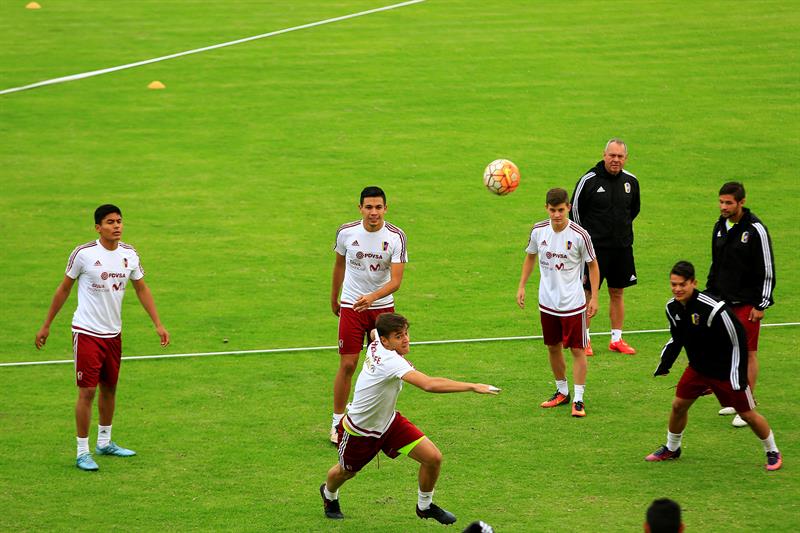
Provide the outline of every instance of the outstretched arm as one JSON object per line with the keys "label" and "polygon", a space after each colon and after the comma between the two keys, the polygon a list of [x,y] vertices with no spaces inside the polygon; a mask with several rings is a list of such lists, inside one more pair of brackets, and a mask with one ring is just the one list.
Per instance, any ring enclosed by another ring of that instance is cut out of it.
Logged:
{"label": "outstretched arm", "polygon": [[490,385],[455,381],[447,378],[439,377],[431,377],[419,371],[414,370],[405,374],[401,379],[427,392],[438,393],[466,392],[470,391],[482,394],[497,394],[500,389]]}
{"label": "outstretched arm", "polygon": [[160,338],[162,346],[167,346],[170,341],[168,332],[161,323],[151,291],[143,279],[131,280],[136,291],[137,296],[141,304],[150,317]]}
{"label": "outstretched arm", "polygon": [[45,346],[50,330],[50,325],[68,298],[75,280],[66,275],[57,288],[54,295],[44,323],[36,335],[35,340],[35,346],[39,349]]}

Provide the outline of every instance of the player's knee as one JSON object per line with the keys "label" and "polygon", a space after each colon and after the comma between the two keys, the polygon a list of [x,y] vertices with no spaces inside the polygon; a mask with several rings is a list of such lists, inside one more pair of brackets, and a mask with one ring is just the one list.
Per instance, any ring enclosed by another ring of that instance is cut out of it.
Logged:
{"label": "player's knee", "polygon": [[682,414],[688,411],[689,405],[684,401],[679,398],[675,398],[672,403],[672,410],[677,414]]}
{"label": "player's knee", "polygon": [[96,387],[80,387],[79,392],[78,399],[81,401],[86,401],[90,402],[94,399],[96,391]]}

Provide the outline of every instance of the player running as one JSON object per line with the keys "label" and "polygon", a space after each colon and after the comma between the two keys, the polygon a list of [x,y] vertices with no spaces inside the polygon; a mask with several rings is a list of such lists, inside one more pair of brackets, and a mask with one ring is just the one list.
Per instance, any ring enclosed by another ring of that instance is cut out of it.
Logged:
{"label": "player running", "polygon": [[434,488],[440,472],[442,455],[437,446],[412,423],[396,410],[396,401],[405,381],[427,392],[438,393],[463,392],[471,391],[482,394],[497,394],[498,389],[489,385],[455,381],[440,377],[431,377],[419,371],[405,358],[410,348],[407,320],[399,314],[385,313],[377,317],[376,328],[370,336],[374,339],[368,347],[362,369],[357,379],[352,403],[346,414],[336,427],[340,438],[338,463],[328,471],[326,483],[320,486],[326,518],[342,519],[338,490],[345,482],[353,477],[381,451],[393,459],[402,453],[419,462],[417,516],[424,519],[432,518],[445,525],[457,521],[454,515],[432,503]]}
{"label": "player running", "polygon": [[682,436],[688,421],[688,411],[697,398],[711,389],[722,406],[733,406],[738,414],[747,422],[763,444],[766,455],[766,469],[771,471],[781,469],[782,457],[766,419],[755,410],[755,405],[748,382],[747,342],[744,328],[728,305],[724,302],[696,290],[695,270],[691,263],[679,260],[670,271],[670,285],[674,297],[667,302],[666,311],[672,337],[663,348],[660,361],[654,376],[667,375],[681,350],[685,349],[689,363],[678,383],[670,415],[666,444],[645,458],[652,462],[676,459],[680,457]]}
{"label": "player running", "polygon": [[367,187],[361,191],[359,207],[362,219],[342,225],[337,232],[335,246],[335,262],[332,278],[331,305],[333,313],[339,318],[338,342],[340,362],[334,382],[333,410],[330,439],[334,445],[338,445],[336,427],[344,414],[351,387],[352,380],[365,337],[375,326],[377,314],[394,311],[393,293],[400,288],[405,265],[408,260],[405,234],[401,229],[385,221],[384,217],[388,208],[384,191],[377,187]]}
{"label": "player running", "polygon": [[78,279],[78,305],[72,319],[72,331],[76,378],[79,394],[75,409],[77,436],[77,468],[88,471],[97,471],[98,467],[89,450],[88,437],[92,406],[98,383],[100,388],[98,400],[99,421],[97,443],[95,450],[96,454],[126,457],[135,455],[134,451],[120,447],[111,440],[112,421],[115,408],[115,395],[121,361],[121,306],[128,280],[132,283],[140,302],[152,320],[163,346],[169,345],[169,334],[160,321],[150,289],[143,279],[144,273],[136,249],[121,241],[123,226],[121,210],[114,205],[106,204],[98,207],[94,213],[95,227],[100,239],[76,247],[69,258],[65,276],[56,291],[44,323],[36,335],[35,344],[38,349],[43,348],[49,335],[51,323],[68,298],[74,283]]}
{"label": "player running", "polygon": [[[535,224],[530,234],[517,293],[517,302],[520,308],[525,307],[525,285],[534,269],[538,258],[540,277],[538,299],[544,342],[548,350],[550,363],[557,389],[551,398],[540,405],[545,409],[568,403],[570,399],[566,368],[562,347],[570,348],[573,355],[574,396],[571,416],[583,418],[586,414],[583,400],[587,370],[587,362],[585,349],[588,343],[586,320],[596,314],[599,282],[599,270],[589,234],[580,226],[568,218],[570,207],[567,190],[555,187],[547,192],[545,205],[549,219]],[[587,305],[582,283],[584,263],[588,266],[591,289],[591,297]]]}

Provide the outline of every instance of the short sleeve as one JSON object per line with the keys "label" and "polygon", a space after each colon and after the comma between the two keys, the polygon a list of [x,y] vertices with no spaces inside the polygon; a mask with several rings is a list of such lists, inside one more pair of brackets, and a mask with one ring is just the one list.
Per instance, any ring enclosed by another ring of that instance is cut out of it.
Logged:
{"label": "short sleeve", "polygon": [[404,263],[408,262],[408,259],[405,234],[399,228],[395,228],[392,232],[392,248],[391,263]]}
{"label": "short sleeve", "polygon": [[407,360],[400,356],[398,356],[390,359],[391,360],[385,362],[386,365],[385,370],[386,374],[400,379],[406,374],[415,369]]}
{"label": "short sleeve", "polygon": [[74,280],[78,278],[83,271],[83,260],[84,254],[79,253],[81,252],[80,247],[75,249],[71,255],[70,255],[66,269],[65,275],[69,277]]}
{"label": "short sleeve", "polygon": [[345,233],[341,228],[337,233],[336,238],[334,246],[334,251],[340,255],[345,256],[347,251],[346,244],[346,240],[344,234]]}
{"label": "short sleeve", "polygon": [[530,233],[528,244],[525,250],[526,254],[538,254],[538,240],[536,236],[536,229],[532,229]]}
{"label": "short sleeve", "polygon": [[143,278],[145,273],[141,264],[140,258],[136,254],[135,259],[135,264],[133,269],[131,270],[130,277],[131,280],[138,280]]}

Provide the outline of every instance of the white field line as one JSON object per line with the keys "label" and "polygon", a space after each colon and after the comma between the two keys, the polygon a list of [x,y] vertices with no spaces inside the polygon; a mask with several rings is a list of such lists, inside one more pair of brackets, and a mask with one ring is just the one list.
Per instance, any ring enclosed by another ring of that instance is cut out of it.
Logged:
{"label": "white field line", "polygon": [[[303,347],[234,351],[210,352],[133,356],[125,356],[121,358],[126,361],[135,360],[145,360],[230,355],[270,354],[296,352],[331,350],[335,350],[338,346],[319,346],[315,347]],[[458,339],[423,341],[412,342],[411,345],[429,345],[486,342],[541,339],[540,335],[534,336],[521,336],[463,339]],[[22,362],[0,363],[0,367],[32,366],[60,364],[70,364],[75,363],[73,359],[61,360],[39,361]],[[668,328],[644,330],[626,331],[626,335],[669,332]],[[791,323],[762,324],[762,327],[773,327],[800,326],[800,322],[789,322]],[[610,332],[591,333],[593,337],[610,335]]]}
{"label": "white field line", "polygon": [[232,41],[181,52],[155,58],[103,69],[46,80],[23,86],[0,90],[0,95],[8,94],[40,87],[73,81],[136,67],[198,53],[235,45],[247,42],[314,27],[385,11],[391,10],[426,1],[427,0],[410,0],[404,2],[314,22],[257,35]]}

